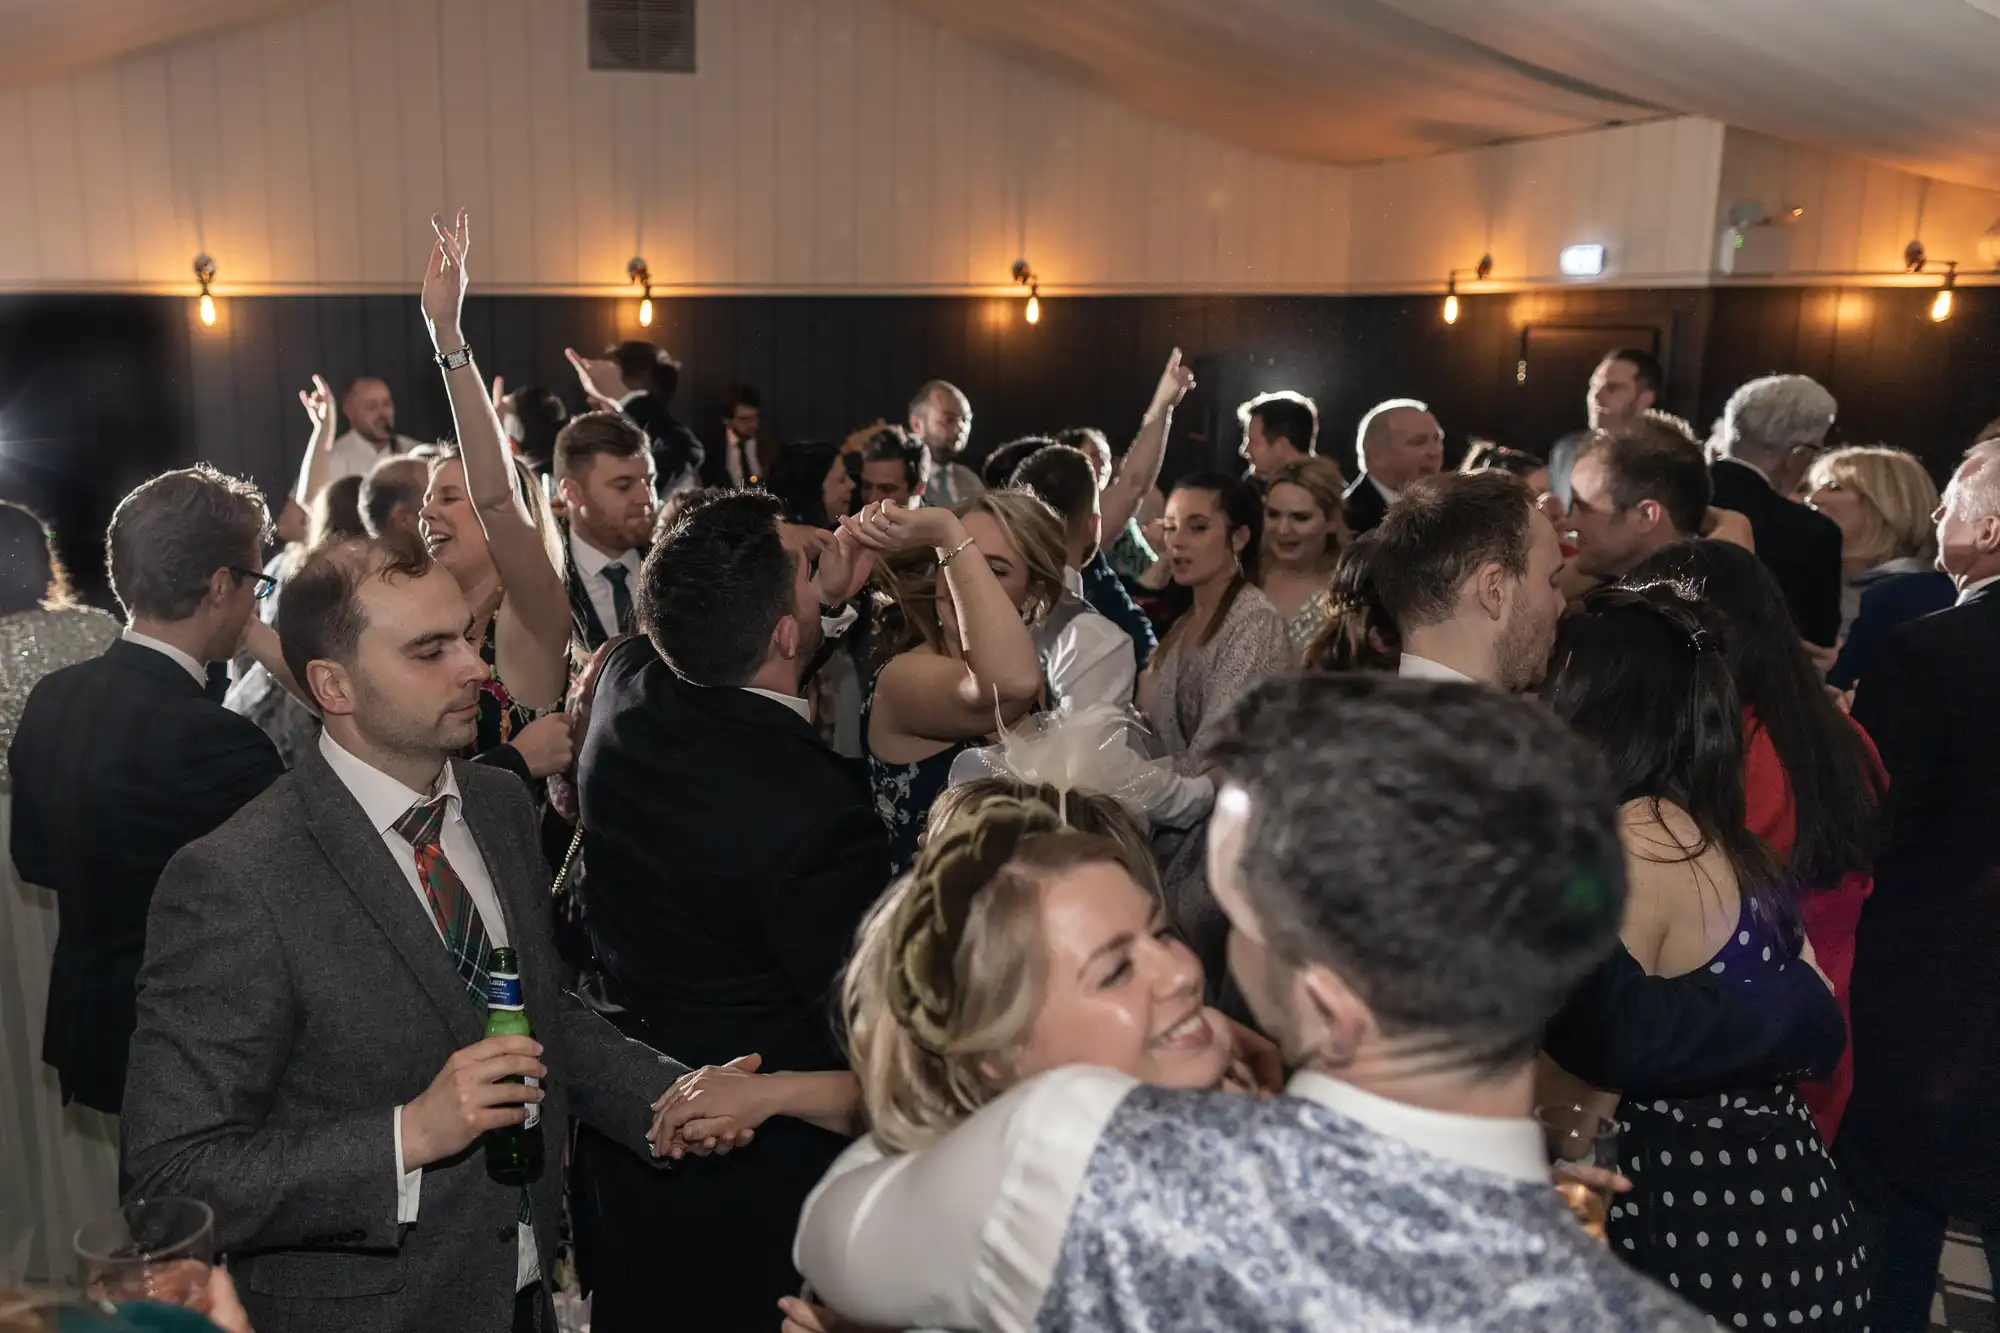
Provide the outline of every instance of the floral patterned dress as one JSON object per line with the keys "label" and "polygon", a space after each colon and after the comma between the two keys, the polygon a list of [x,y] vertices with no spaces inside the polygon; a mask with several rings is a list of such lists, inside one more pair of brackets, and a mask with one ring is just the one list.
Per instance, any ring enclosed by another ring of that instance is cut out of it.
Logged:
{"label": "floral patterned dress", "polygon": [[931,807],[947,785],[952,765],[961,753],[981,742],[974,740],[958,742],[931,756],[909,763],[894,763],[878,758],[868,746],[870,722],[880,668],[871,679],[861,712],[861,736],[877,811],[890,834],[891,878],[900,877],[916,859],[918,838],[924,830]]}

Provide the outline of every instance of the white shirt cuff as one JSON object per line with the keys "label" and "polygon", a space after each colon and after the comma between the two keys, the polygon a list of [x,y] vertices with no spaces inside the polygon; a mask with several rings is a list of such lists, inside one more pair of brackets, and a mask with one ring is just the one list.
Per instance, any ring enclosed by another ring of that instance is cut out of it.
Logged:
{"label": "white shirt cuff", "polygon": [[397,1221],[399,1225],[410,1225],[417,1221],[420,1202],[421,1185],[423,1172],[421,1167],[413,1170],[404,1171],[403,1138],[401,1128],[401,1112],[403,1107],[398,1105],[393,1112],[395,1167],[398,1176],[397,1191]]}

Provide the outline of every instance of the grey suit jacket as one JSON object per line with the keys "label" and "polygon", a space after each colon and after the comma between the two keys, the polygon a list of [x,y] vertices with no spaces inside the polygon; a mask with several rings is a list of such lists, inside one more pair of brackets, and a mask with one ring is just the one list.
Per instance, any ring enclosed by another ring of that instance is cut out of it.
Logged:
{"label": "grey suit jacket", "polygon": [[[208,1202],[252,1322],[263,1333],[287,1330],[486,1332],[509,1327],[515,1297],[517,1192],[487,1178],[480,1144],[424,1170],[417,1223],[398,1226],[392,1109],[422,1094],[453,1052],[482,1038],[484,1024],[415,893],[354,798],[312,746],[295,769],[213,833],[190,844],[167,865],[151,907],[123,1123],[123,1172],[134,1194],[192,1196]],[[560,987],[542,861],[527,793],[511,773],[457,763],[464,815],[481,850],[521,963],[524,1000],[549,1068],[544,1114],[547,1169],[531,1190],[534,1230],[545,1274],[555,1258],[566,1124],[573,1113],[645,1158],[651,1103],[685,1067],[619,1034]]]}

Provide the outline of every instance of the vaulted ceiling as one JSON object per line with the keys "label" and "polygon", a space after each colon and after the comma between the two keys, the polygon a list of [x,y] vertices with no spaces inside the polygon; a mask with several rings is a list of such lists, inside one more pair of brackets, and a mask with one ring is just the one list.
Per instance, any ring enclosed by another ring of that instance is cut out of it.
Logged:
{"label": "vaulted ceiling", "polygon": [[[972,37],[1068,72],[1143,111],[1269,153],[1334,163],[1375,162],[1678,112],[1696,115],[1974,185],[2000,185],[2000,0],[903,0]],[[0,87],[19,85],[150,46],[310,4],[310,0],[0,0]]]}

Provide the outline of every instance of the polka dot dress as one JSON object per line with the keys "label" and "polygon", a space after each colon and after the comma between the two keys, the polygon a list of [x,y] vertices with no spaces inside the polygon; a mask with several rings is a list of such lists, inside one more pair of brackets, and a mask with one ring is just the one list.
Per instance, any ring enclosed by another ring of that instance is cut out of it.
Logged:
{"label": "polka dot dress", "polygon": [[[1620,1106],[1620,1165],[1635,1187],[1612,1206],[1607,1227],[1612,1250],[1730,1329],[1865,1330],[1870,1325],[1866,1259],[1847,1190],[1818,1136],[1811,1115],[1792,1085],[1721,1090],[1696,1096],[1651,1097],[1629,1090]],[[1713,972],[1742,974],[1748,986],[1797,962],[1765,944],[1747,911],[1737,934],[1709,966]]]}

